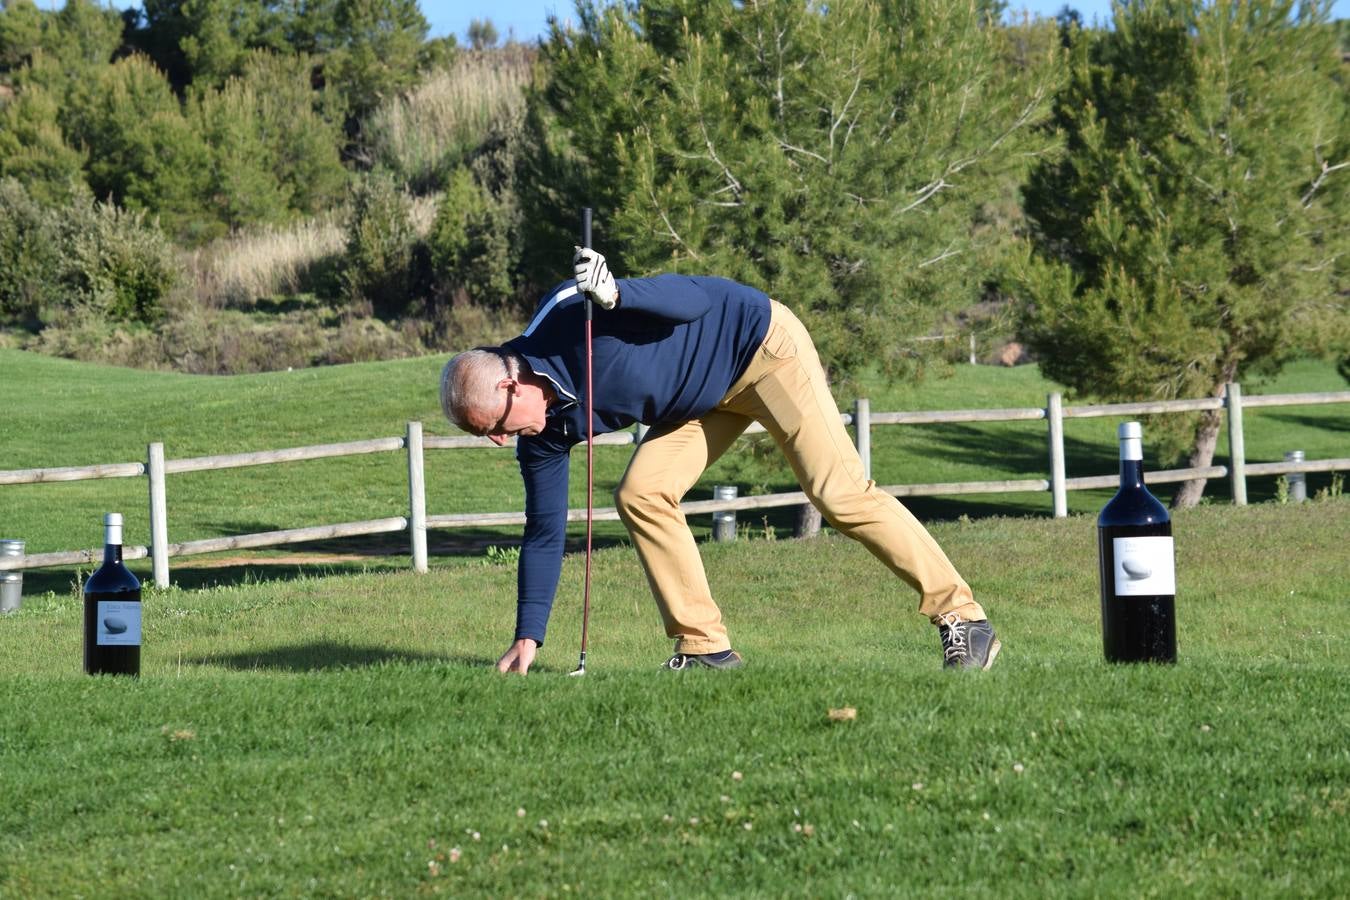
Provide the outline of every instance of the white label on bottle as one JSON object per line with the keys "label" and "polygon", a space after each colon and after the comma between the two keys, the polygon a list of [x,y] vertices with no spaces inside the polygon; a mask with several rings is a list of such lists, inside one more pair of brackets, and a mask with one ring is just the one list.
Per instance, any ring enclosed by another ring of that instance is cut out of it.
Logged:
{"label": "white label on bottle", "polygon": [[1115,589],[1116,596],[1154,596],[1175,594],[1175,582],[1173,538],[1168,536],[1113,538]]}
{"label": "white label on bottle", "polygon": [[141,642],[141,603],[122,601],[98,601],[97,610],[96,645],[139,646]]}

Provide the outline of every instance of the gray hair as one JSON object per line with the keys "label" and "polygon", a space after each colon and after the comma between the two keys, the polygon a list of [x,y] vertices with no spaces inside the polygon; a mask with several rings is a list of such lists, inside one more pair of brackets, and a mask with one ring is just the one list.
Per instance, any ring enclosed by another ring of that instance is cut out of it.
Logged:
{"label": "gray hair", "polygon": [[469,413],[491,403],[502,377],[519,378],[520,360],[517,355],[502,347],[479,347],[461,353],[451,358],[443,369],[440,385],[441,408],[448,419],[462,430],[471,432],[468,420]]}

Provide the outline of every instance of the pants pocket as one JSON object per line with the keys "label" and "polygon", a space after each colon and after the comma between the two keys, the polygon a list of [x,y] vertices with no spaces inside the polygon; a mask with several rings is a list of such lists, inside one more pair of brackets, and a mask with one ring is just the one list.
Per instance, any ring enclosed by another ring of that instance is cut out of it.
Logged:
{"label": "pants pocket", "polygon": [[788,330],[778,323],[772,323],[760,349],[760,353],[766,358],[773,360],[784,360],[794,358],[798,355],[796,344]]}

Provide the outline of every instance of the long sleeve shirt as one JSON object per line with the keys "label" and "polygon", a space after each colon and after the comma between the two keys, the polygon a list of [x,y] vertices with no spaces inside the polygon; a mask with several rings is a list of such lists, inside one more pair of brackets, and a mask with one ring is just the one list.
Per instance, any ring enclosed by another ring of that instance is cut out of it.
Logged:
{"label": "long sleeve shirt", "polygon": [[[747,368],[767,333],[770,317],[769,297],[760,291],[724,278],[666,274],[644,279],[618,279],[620,302],[615,310],[593,309],[593,434],[609,433],[639,422],[651,426],[692,420],[714,409]],[[586,360],[584,299],[570,279],[544,297],[526,331],[504,345],[521,356],[532,371],[550,382],[558,399],[547,411],[545,428],[538,434],[517,438],[517,456],[526,491],[526,521],[519,565],[516,639],[530,638],[542,645],[561,569],[566,524],[570,448],[586,439]]]}

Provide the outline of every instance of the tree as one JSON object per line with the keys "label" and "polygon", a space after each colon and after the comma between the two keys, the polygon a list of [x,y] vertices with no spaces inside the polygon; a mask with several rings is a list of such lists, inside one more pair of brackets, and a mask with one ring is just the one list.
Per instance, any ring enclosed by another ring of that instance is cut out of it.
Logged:
{"label": "tree", "polygon": [[33,78],[33,69],[41,69],[40,83],[46,88],[63,90],[66,85],[88,77],[95,70],[107,65],[122,46],[123,23],[115,11],[104,8],[92,0],[68,0],[58,12],[42,12],[29,0],[0,0],[0,83],[20,84]]}
{"label": "tree", "polygon": [[[514,278],[520,253],[519,230],[519,212],[508,173],[494,170],[494,154],[486,153],[477,157],[470,166],[460,165],[452,172],[438,208],[436,218],[427,240],[433,277],[443,298],[467,297],[485,308],[507,309],[518,298]],[[498,153],[509,153],[504,146]]]}
{"label": "tree", "polygon": [[844,3],[653,0],[640,4],[581,3],[579,31],[564,31],[556,22],[543,51],[549,81],[531,97],[528,121],[531,163],[521,176],[529,275],[546,283],[563,272],[580,205],[597,207],[597,239],[620,272],[634,275],[665,270],[723,274],[753,284],[794,307],[811,329],[832,374],[844,376],[875,364],[891,375],[915,367],[919,345],[905,340],[925,333],[943,310],[974,301],[979,258],[989,247],[972,237],[973,211],[999,178],[1019,178],[1026,161],[1053,141],[1035,127],[1047,115],[1056,72],[1053,54],[1022,71],[1001,68],[1001,29],[986,27],[980,5],[924,0]]}
{"label": "tree", "polygon": [[32,0],[0,0],[0,73],[7,73],[22,67],[41,45],[42,20],[43,15]]}
{"label": "tree", "polygon": [[0,108],[0,178],[8,176],[19,180],[33,198],[44,202],[59,203],[70,199],[74,187],[83,183],[84,156],[66,143],[58,122],[59,108],[57,98],[49,91],[39,85],[31,85],[9,103]]}
{"label": "tree", "polygon": [[326,59],[324,77],[346,97],[352,122],[359,122],[385,100],[415,84],[420,67],[422,47],[429,27],[415,0],[338,0],[336,12],[337,45]]}
{"label": "tree", "polygon": [[194,85],[199,91],[222,86],[228,77],[241,74],[250,50],[264,48],[282,52],[314,52],[314,33],[331,33],[335,0],[298,4],[284,0],[143,0],[141,12],[134,14],[137,24],[130,37],[132,44],[153,59],[181,95]]}
{"label": "tree", "polygon": [[347,191],[348,174],[341,161],[343,107],[340,99],[331,89],[315,90],[311,84],[316,62],[306,54],[283,54],[257,49],[246,58],[241,79],[252,88],[258,101],[255,126],[270,149],[275,175],[288,192],[290,209],[310,216],[340,204]]}
{"label": "tree", "polygon": [[293,212],[314,214],[341,201],[348,179],[337,152],[342,139],[340,123],[325,117],[324,95],[313,90],[309,82],[312,65],[306,55],[283,57],[266,50],[254,50],[244,58],[241,76],[229,78],[220,89],[201,92],[193,105],[195,126],[209,148],[210,182],[205,205],[231,230],[256,223],[276,223],[288,219]]}
{"label": "tree", "polygon": [[178,239],[197,243],[221,233],[200,207],[206,194],[210,165],[207,146],[183,114],[178,100],[161,72],[145,56],[133,55],[95,72],[90,80],[73,85],[61,116],[63,130],[71,144],[87,153],[86,179],[96,198],[133,210],[143,210],[159,218],[161,225]]}
{"label": "tree", "polygon": [[[1343,297],[1346,248],[1347,159],[1345,86],[1332,78],[1339,64],[1326,3],[1293,6],[1289,0],[1224,0],[1206,5],[1166,0],[1142,0],[1116,7],[1115,27],[1074,41],[1070,80],[1056,103],[1056,122],[1068,138],[1065,155],[1037,167],[1025,190],[1026,213],[1034,226],[1033,248],[1013,280],[1024,301],[1021,332],[1049,376],[1086,395],[1108,399],[1220,397],[1229,381],[1275,372],[1289,359],[1345,337],[1348,313]],[[1193,467],[1211,464],[1221,415],[1211,410],[1168,437]],[[1187,483],[1172,500],[1180,508],[1197,503],[1205,484],[1200,480]],[[1157,433],[1175,427],[1180,417],[1168,417]]]}
{"label": "tree", "polygon": [[259,110],[263,100],[244,79],[230,78],[221,89],[204,93],[193,105],[193,126],[207,144],[209,158],[207,198],[211,215],[232,230],[254,223],[279,223],[286,220],[290,193],[278,178],[275,149],[259,125]]}
{"label": "tree", "polygon": [[93,0],[66,0],[61,9],[56,12],[50,25],[44,29],[44,47],[68,66],[106,64],[122,43],[124,23],[116,11]]}
{"label": "tree", "polygon": [[499,36],[496,28],[490,19],[483,20],[473,19],[470,23],[467,33],[471,48],[478,51],[493,47],[497,44]]}

